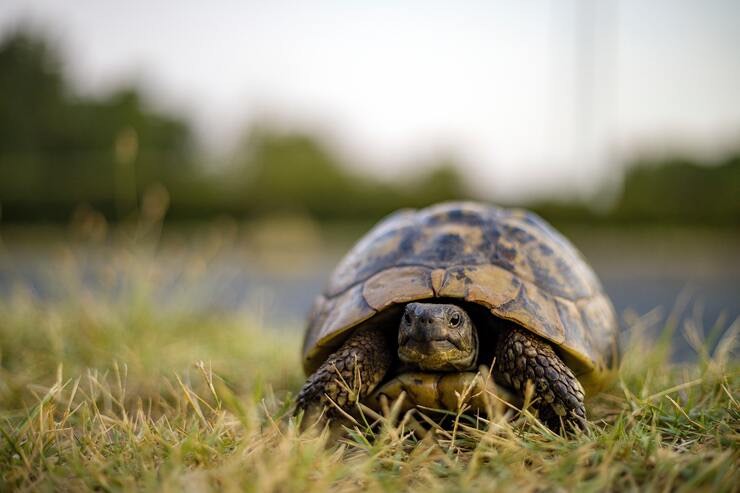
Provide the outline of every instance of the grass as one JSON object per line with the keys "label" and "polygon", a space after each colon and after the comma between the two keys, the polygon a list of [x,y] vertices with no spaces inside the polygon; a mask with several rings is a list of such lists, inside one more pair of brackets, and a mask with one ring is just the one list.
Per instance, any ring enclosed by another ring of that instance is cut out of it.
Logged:
{"label": "grass", "polygon": [[[99,284],[81,282],[79,273],[86,261],[74,248],[58,249],[58,268],[49,276],[53,295],[42,298],[22,284],[0,300],[0,491],[238,491],[273,492],[294,491],[544,491],[740,491],[740,366],[735,358],[738,321],[707,336],[719,343],[709,345],[694,325],[683,328],[697,350],[697,363],[678,365],[670,364],[670,320],[662,339],[651,343],[643,337],[645,326],[656,322],[650,316],[628,318],[630,339],[617,383],[587,404],[592,424],[584,433],[568,439],[551,434],[528,415],[511,422],[476,420],[458,415],[454,429],[431,428],[425,435],[413,432],[411,416],[392,412],[376,428],[356,427],[341,437],[312,428],[302,434],[290,414],[292,399],[304,379],[299,364],[300,331],[270,329],[248,312],[204,314],[188,309],[187,295],[165,306],[151,300],[162,278],[158,269],[164,253],[123,243],[112,248]],[[183,266],[207,265],[202,246],[184,254]],[[185,273],[183,285],[197,284],[198,276]]]}

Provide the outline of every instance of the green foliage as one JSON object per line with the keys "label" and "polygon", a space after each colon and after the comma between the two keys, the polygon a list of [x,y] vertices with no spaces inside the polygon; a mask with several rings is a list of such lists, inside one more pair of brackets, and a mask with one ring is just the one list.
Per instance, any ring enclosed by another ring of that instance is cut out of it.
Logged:
{"label": "green foliage", "polygon": [[[207,172],[196,156],[190,128],[182,119],[151,109],[137,89],[128,86],[102,98],[79,96],[64,76],[61,56],[41,38],[23,30],[10,34],[0,45],[0,162],[0,210],[3,221],[67,221],[81,203],[91,205],[110,220],[121,220],[132,214],[151,186],[162,184],[170,196],[169,219],[206,219],[223,213],[239,217],[289,212],[324,220],[372,222],[400,207],[418,207],[445,200],[471,198],[472,193],[454,160],[441,160],[386,181],[369,176],[343,160],[311,132],[284,132],[256,123],[235,161],[237,167],[221,173]],[[734,225],[740,224],[740,155],[734,155],[711,167],[682,158],[637,161],[628,167],[621,194],[612,209],[597,215],[588,204],[575,202],[531,204],[536,211],[555,223],[599,221],[630,223],[642,221]],[[497,197],[481,197],[495,202]]]}
{"label": "green foliage", "polygon": [[294,210],[304,208],[317,212],[329,212],[333,209],[348,206],[346,202],[355,187],[352,178],[342,170],[330,152],[309,136],[297,134],[282,135],[262,129],[256,129],[251,135],[248,143],[247,156],[244,166],[247,175],[244,181],[247,204],[247,208],[255,210],[257,213],[283,209]]}
{"label": "green foliage", "polygon": [[671,222],[720,223],[740,224],[740,153],[727,157],[715,166],[705,166],[685,158],[670,158],[656,162],[646,160],[635,162],[625,178],[622,195],[612,214],[616,219],[625,221],[646,220],[659,220]]}
{"label": "green foliage", "polygon": [[135,89],[123,88],[104,98],[86,98],[76,95],[62,74],[60,57],[48,44],[28,33],[20,31],[9,36],[0,46],[0,149],[0,194],[5,218],[67,220],[77,203],[88,203],[100,208],[110,217],[123,215],[130,210],[115,210],[121,198],[134,203],[137,195],[153,182],[175,183],[174,178],[192,167],[190,163],[192,148],[190,131],[182,121],[150,110]]}
{"label": "green foliage", "polygon": [[59,72],[59,61],[46,44],[24,33],[18,33],[5,41],[0,49],[0,92],[3,96],[0,100],[0,133],[2,140],[0,149],[4,152],[34,151],[52,147],[58,143],[60,126],[65,127],[60,119],[66,96],[64,92],[66,88]]}
{"label": "green foliage", "polygon": [[453,165],[446,163],[418,177],[404,177],[396,184],[378,181],[358,173],[353,173],[320,141],[308,134],[279,132],[256,124],[238,158],[239,168],[226,173],[206,173],[202,166],[194,166],[191,132],[183,120],[151,110],[136,89],[124,88],[106,97],[96,99],[77,95],[63,75],[60,57],[44,40],[19,30],[0,44],[0,90],[4,96],[0,102],[0,201],[4,220],[68,220],[78,204],[90,204],[110,219],[122,219],[133,211],[147,189],[154,184],[162,184],[168,191],[171,199],[169,217],[177,219],[200,219],[223,213],[252,216],[280,212],[307,213],[318,219],[351,219],[374,220],[400,207],[426,204],[442,200],[469,196],[463,182]]}
{"label": "green foliage", "polygon": [[298,133],[284,133],[265,127],[258,126],[251,133],[246,145],[245,156],[239,176],[233,181],[239,188],[238,193],[243,193],[242,208],[258,215],[277,211],[304,212],[318,219],[376,219],[402,207],[417,207],[444,200],[464,198],[468,195],[462,179],[453,164],[445,163],[420,172],[418,178],[404,177],[395,184],[374,180],[357,172],[352,172],[324,145],[309,135]]}
{"label": "green foliage", "polygon": [[630,165],[614,204],[606,211],[596,212],[588,203],[563,201],[539,202],[530,207],[556,224],[575,222],[593,222],[625,224],[645,223],[682,224],[692,224],[704,226],[736,226],[740,224],[740,153],[729,155],[717,163],[706,164],[683,157],[638,160]]}

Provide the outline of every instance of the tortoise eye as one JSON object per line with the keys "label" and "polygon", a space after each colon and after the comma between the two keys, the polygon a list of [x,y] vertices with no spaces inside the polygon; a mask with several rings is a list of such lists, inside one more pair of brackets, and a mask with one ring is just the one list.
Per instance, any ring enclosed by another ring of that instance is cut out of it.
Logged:
{"label": "tortoise eye", "polygon": [[452,327],[456,327],[460,325],[461,321],[461,316],[457,313],[453,313],[450,318],[449,322]]}
{"label": "tortoise eye", "polygon": [[412,323],[411,322],[411,317],[409,313],[407,312],[405,312],[403,318],[404,322],[408,324]]}

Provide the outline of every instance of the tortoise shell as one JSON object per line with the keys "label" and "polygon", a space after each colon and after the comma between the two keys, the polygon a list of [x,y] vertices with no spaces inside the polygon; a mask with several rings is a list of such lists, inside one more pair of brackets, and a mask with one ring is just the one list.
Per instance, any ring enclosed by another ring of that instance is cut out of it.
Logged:
{"label": "tortoise shell", "polygon": [[[401,210],[385,218],[362,238],[338,264],[325,291],[316,301],[310,316],[303,346],[303,366],[307,374],[313,373],[353,329],[395,305],[437,298],[456,299],[484,306],[496,317],[512,321],[551,342],[577,376],[589,394],[598,389],[609,379],[618,362],[616,344],[618,328],[613,308],[594,272],[574,246],[536,214],[524,210],[506,209],[474,202],[452,202],[439,204],[420,210]],[[397,327],[393,324],[388,324],[389,331]]]}

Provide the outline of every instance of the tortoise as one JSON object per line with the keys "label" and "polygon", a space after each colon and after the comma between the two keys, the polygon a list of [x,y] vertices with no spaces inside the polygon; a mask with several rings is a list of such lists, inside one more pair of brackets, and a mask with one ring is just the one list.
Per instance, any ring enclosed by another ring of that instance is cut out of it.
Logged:
{"label": "tortoise", "polygon": [[456,399],[454,393],[471,380],[470,375],[479,365],[491,365],[492,378],[509,401],[523,398],[529,381],[534,393],[532,403],[543,423],[558,431],[564,423],[579,426],[586,420],[584,398],[601,390],[610,380],[618,363],[617,340],[618,325],[612,305],[595,274],[575,247],[539,216],[523,209],[507,209],[476,202],[446,202],[418,210],[400,210],[385,218],[356,243],[336,267],[323,294],[317,298],[309,317],[302,350],[304,371],[308,377],[297,398],[295,411],[352,411],[358,400],[377,408],[378,394],[399,395],[400,388],[415,396],[416,403],[435,403],[440,408],[450,408]]}

